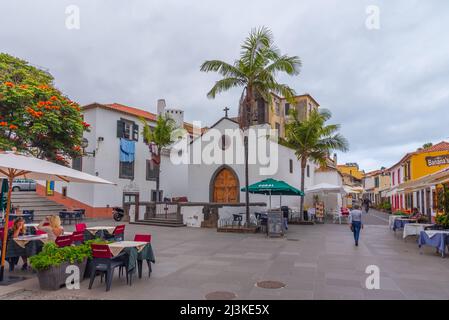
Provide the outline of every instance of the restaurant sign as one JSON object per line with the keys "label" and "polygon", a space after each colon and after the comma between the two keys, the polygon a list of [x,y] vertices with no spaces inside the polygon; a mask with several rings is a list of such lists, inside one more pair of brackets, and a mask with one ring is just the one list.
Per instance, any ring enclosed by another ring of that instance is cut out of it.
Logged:
{"label": "restaurant sign", "polygon": [[442,156],[426,157],[426,160],[427,166],[437,166],[449,164],[449,155],[440,155]]}

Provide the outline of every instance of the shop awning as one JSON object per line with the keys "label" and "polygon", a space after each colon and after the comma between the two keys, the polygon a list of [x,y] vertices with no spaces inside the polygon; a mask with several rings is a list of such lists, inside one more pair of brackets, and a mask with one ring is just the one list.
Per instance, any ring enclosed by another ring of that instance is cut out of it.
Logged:
{"label": "shop awning", "polygon": [[398,186],[398,192],[404,193],[416,191],[431,186],[449,181],[449,167],[448,167],[432,174],[427,175],[415,180],[408,181],[403,183]]}

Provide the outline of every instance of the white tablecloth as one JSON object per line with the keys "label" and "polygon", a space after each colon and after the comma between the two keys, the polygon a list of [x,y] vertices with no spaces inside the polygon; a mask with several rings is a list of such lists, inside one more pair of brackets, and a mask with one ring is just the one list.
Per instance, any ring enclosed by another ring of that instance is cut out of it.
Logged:
{"label": "white tablecloth", "polygon": [[449,234],[449,231],[441,230],[429,230],[425,231],[426,233],[429,237],[430,238],[432,238],[434,235],[442,233],[445,234]]}
{"label": "white tablecloth", "polygon": [[120,242],[116,242],[108,244],[109,247],[113,255],[113,256],[117,256],[122,250],[126,248],[133,247],[137,248],[138,252],[140,252],[147,244],[147,242],[131,241],[118,241]]}
{"label": "white tablecloth", "polygon": [[94,226],[92,227],[87,227],[86,230],[90,232],[93,235],[97,234],[95,233],[101,230],[105,230],[112,234],[115,228],[114,226]]}
{"label": "white tablecloth", "polygon": [[430,226],[433,224],[422,224],[414,223],[404,224],[403,235],[404,240],[406,237],[414,235],[418,236],[422,230],[423,232],[424,230],[424,228],[428,226]]}
{"label": "white tablecloth", "polygon": [[389,216],[389,227],[392,228],[394,224],[394,220],[398,218],[402,218],[400,217],[402,216],[393,215]]}

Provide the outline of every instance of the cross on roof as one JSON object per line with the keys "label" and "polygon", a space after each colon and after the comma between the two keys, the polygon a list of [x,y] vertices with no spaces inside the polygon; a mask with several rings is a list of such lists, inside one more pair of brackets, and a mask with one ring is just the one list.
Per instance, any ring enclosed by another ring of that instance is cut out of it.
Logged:
{"label": "cross on roof", "polygon": [[228,118],[228,111],[231,109],[228,107],[226,107],[222,110],[225,111],[225,118]]}

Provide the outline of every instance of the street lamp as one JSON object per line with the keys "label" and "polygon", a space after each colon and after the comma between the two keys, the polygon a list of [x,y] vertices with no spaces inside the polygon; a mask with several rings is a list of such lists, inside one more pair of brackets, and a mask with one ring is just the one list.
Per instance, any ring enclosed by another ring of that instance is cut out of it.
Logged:
{"label": "street lamp", "polygon": [[88,152],[84,150],[88,147],[89,143],[88,139],[87,138],[83,138],[81,142],[81,146],[83,149],[83,154],[88,155],[93,155],[91,156],[95,157],[96,152],[94,149],[92,152]]}

